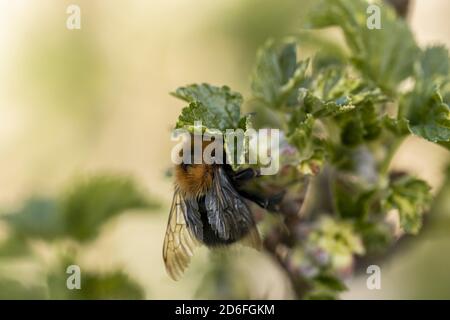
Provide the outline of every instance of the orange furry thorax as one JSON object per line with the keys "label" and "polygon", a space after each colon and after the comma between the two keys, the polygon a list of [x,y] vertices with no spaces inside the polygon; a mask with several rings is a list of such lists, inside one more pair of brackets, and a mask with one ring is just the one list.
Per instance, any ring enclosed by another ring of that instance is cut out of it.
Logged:
{"label": "orange furry thorax", "polygon": [[175,166],[175,184],[183,194],[187,197],[197,198],[205,194],[211,188],[213,180],[213,166],[206,164],[201,164],[183,165],[184,164]]}
{"label": "orange furry thorax", "polygon": [[[198,198],[206,194],[213,184],[214,172],[214,168],[215,164],[207,164],[203,162],[199,164],[181,164],[175,166],[175,186],[182,192],[185,197],[192,198]],[[212,141],[202,141],[201,149],[202,155],[205,149]],[[194,147],[194,139],[191,138],[190,145],[192,151]],[[183,156],[182,150],[179,156]],[[193,151],[191,156],[194,156]]]}

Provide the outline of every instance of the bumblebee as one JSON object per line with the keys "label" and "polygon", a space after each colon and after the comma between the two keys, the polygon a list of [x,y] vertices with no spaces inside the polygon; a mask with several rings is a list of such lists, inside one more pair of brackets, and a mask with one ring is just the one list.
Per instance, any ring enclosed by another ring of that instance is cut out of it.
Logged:
{"label": "bumblebee", "polygon": [[263,208],[273,211],[277,211],[282,195],[277,195],[270,198],[246,191],[243,187],[245,182],[260,175],[258,169],[248,168],[236,172],[227,164],[182,164],[175,166],[175,189],[163,246],[163,257],[166,269],[172,279],[178,280],[186,269],[194,252],[194,248],[202,244],[211,248],[233,244],[238,241],[259,250],[261,246],[261,239],[256,227],[254,218],[245,199],[252,201]]}

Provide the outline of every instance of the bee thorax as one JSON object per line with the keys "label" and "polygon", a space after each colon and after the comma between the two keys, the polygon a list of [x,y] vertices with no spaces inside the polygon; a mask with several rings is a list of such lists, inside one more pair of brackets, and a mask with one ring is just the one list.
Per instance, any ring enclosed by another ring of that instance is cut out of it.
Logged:
{"label": "bee thorax", "polygon": [[187,197],[199,197],[205,195],[207,191],[211,188],[213,179],[213,169],[211,165],[201,164],[196,164],[188,165],[182,164],[175,167],[175,182],[180,191]]}

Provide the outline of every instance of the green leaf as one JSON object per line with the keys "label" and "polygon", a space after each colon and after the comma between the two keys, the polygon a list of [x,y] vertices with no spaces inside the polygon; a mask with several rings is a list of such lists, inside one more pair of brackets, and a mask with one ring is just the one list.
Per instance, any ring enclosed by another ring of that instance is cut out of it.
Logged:
{"label": "green leaf", "polygon": [[332,67],[316,70],[314,75],[308,84],[311,89],[300,88],[298,98],[299,102],[299,106],[294,112],[291,121],[290,129],[303,119],[305,114],[310,114],[318,119],[330,117],[334,117],[341,128],[341,141],[346,145],[352,146],[360,144],[365,140],[368,141],[376,139],[381,134],[381,121],[374,104],[386,101],[386,98],[379,89],[359,79],[354,78],[346,68],[333,66]]}
{"label": "green leaf", "polygon": [[364,129],[363,137],[366,141],[370,141],[374,140],[380,136],[382,129],[381,119],[379,118],[377,113],[373,104],[368,104],[359,109],[359,113]]}
{"label": "green leaf", "polygon": [[202,121],[203,126],[210,129],[218,129],[224,131],[227,129],[234,129],[239,127],[240,117],[240,109],[242,102],[242,97],[239,93],[231,91],[227,86],[218,87],[207,84],[194,84],[186,87],[178,88],[172,95],[189,103],[189,105],[183,109],[177,123],[177,128],[181,128],[185,126],[193,126],[195,121]]}
{"label": "green leaf", "polygon": [[311,114],[307,114],[306,119],[298,124],[288,138],[289,139],[289,143],[296,147],[299,151],[304,154],[308,154],[312,141],[312,137],[313,129],[315,122],[315,118]]}
{"label": "green leaf", "polygon": [[383,253],[392,243],[394,239],[394,231],[392,226],[384,221],[377,220],[361,222],[356,224],[356,229],[361,236],[365,248],[368,255],[377,254]]}
{"label": "green leaf", "polygon": [[419,50],[407,25],[402,19],[397,18],[392,9],[387,4],[377,3],[381,10],[381,29],[369,29],[366,25],[368,15],[366,11],[368,2],[360,0],[322,0],[317,4],[316,9],[311,12],[309,24],[312,28],[320,28],[336,26],[342,30],[351,53],[350,59],[354,66],[386,92],[392,94],[396,89],[401,81],[412,75],[414,63],[418,55]]}
{"label": "green leaf", "polygon": [[301,111],[310,114],[316,118],[322,118],[334,116],[353,110],[356,107],[351,103],[351,99],[348,97],[342,97],[336,100],[332,101],[324,101],[316,96],[314,96],[308,89],[301,88],[299,91],[299,98],[300,106],[303,110]]}
{"label": "green leaf", "polygon": [[402,117],[399,119],[392,118],[386,115],[384,115],[381,121],[383,126],[391,132],[398,136],[403,136],[409,134],[411,131],[409,124],[409,120],[406,120],[408,119]]}
{"label": "green leaf", "polygon": [[410,121],[411,131],[415,134],[432,142],[448,142],[450,139],[450,107],[443,100],[437,88],[430,97],[424,101],[421,99],[416,99],[419,103],[423,101],[423,104],[413,103],[410,116]]}
{"label": "green leaf", "polygon": [[72,237],[80,241],[85,241],[90,240],[97,235],[101,226],[114,217],[130,209],[152,209],[156,207],[155,203],[150,201],[146,195],[132,179],[126,176],[108,175],[98,175],[87,179],[84,179],[74,184],[68,192],[63,197],[61,203],[61,208],[64,219],[67,234]]}
{"label": "green leaf", "polygon": [[314,136],[314,126],[316,119],[311,114],[307,114],[305,120],[301,121],[298,125],[290,124],[293,128],[291,133],[286,137],[292,146],[296,147],[299,153],[298,165],[297,169],[303,174],[309,174],[314,175],[318,174],[325,161],[327,151],[327,147],[324,141],[319,138]]}
{"label": "green leaf", "polygon": [[334,186],[334,200],[337,211],[342,218],[350,218],[354,219],[361,220],[365,219],[368,215],[370,206],[376,193],[376,190],[361,190],[361,187],[341,179],[335,181]]}
{"label": "green leaf", "polygon": [[449,54],[447,48],[444,46],[432,46],[426,48],[421,54],[420,61],[419,65],[417,69],[417,74],[418,78],[430,80],[434,79],[440,76],[445,77],[449,77]]}
{"label": "green leaf", "polygon": [[15,280],[3,278],[0,278],[0,300],[41,300],[47,298],[45,287],[25,284]]}
{"label": "green leaf", "polygon": [[332,291],[339,292],[341,292],[347,290],[347,286],[338,278],[337,277],[330,274],[322,273],[315,277],[314,280],[315,282],[328,289]]}
{"label": "green leaf", "polygon": [[53,200],[42,198],[32,198],[26,202],[23,208],[17,212],[6,215],[2,217],[12,228],[17,237],[22,237],[39,238],[47,240],[51,240],[62,235],[64,231],[64,223],[61,215],[58,209],[57,203]]}
{"label": "green leaf", "polygon": [[181,114],[178,119],[176,126],[176,128],[181,128],[194,126],[196,121],[201,121],[202,127],[205,128],[211,128],[215,129],[220,128],[222,130],[227,128],[227,125],[225,125],[221,122],[220,118],[217,117],[215,113],[202,104],[198,102],[191,102],[188,106],[183,108]]}
{"label": "green leaf", "polygon": [[116,271],[104,273],[97,273],[97,272],[81,270],[81,288],[74,290],[68,290],[66,284],[68,275],[65,272],[65,268],[58,272],[52,272],[47,276],[47,281],[49,289],[49,294],[51,299],[72,299],[76,300],[123,299],[137,300],[145,298],[145,293],[141,286],[131,279],[121,271]]}
{"label": "green leaf", "polygon": [[15,233],[6,238],[0,245],[0,258],[22,257],[23,256],[28,255],[31,251],[26,238]]}
{"label": "green leaf", "polygon": [[356,146],[366,141],[372,141],[378,138],[381,134],[382,128],[381,118],[379,117],[374,105],[370,101],[364,105],[360,106],[357,110],[348,114],[339,117],[338,122],[341,127],[341,143],[347,146]]}
{"label": "green leaf", "polygon": [[402,106],[410,123],[410,128],[411,132],[419,136],[432,142],[439,143],[445,146],[450,140],[450,108],[447,101],[442,97],[441,90],[445,96],[449,93],[447,85],[450,80],[448,51],[444,47],[436,46],[425,49],[422,53],[421,58],[416,67],[416,81],[414,89],[407,95],[402,102]]}
{"label": "green leaf", "polygon": [[296,43],[278,44],[273,41],[268,41],[263,48],[259,49],[256,62],[252,76],[252,84],[251,84],[253,95],[266,103],[268,107],[279,108],[285,105],[296,104],[296,91],[306,79],[306,71],[309,64],[309,60],[297,62],[296,53]]}
{"label": "green leaf", "polygon": [[364,129],[359,117],[354,118],[348,117],[345,122],[344,121],[342,125],[341,136],[341,142],[343,145],[353,147],[359,145],[364,142],[363,141]]}
{"label": "green leaf", "polygon": [[393,208],[398,209],[400,220],[400,225],[405,232],[413,234],[417,234],[422,226],[422,216],[424,212],[428,207],[431,201],[430,186],[425,181],[408,176],[404,176],[396,180],[391,183],[388,197],[386,203],[388,209]]}
{"label": "green leaf", "polygon": [[253,128],[253,125],[252,120],[253,114],[246,114],[240,119],[239,123],[238,128],[243,130],[245,131],[248,129]]}
{"label": "green leaf", "polygon": [[378,88],[369,82],[354,76],[351,69],[341,65],[337,66],[332,64],[332,66],[314,70],[314,74],[308,85],[313,94],[325,101],[334,101],[337,105],[350,104],[350,103],[356,106],[369,103],[369,101],[373,103],[382,102],[386,101],[386,98],[379,88]]}

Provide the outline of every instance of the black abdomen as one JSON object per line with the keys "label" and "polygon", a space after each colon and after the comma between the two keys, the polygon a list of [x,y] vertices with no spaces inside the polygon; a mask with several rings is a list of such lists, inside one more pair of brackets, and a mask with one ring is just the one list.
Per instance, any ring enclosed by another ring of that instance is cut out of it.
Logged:
{"label": "black abdomen", "polygon": [[199,212],[201,216],[201,220],[203,225],[203,237],[202,242],[207,246],[212,247],[224,245],[229,245],[241,239],[229,239],[225,240],[220,238],[217,234],[215,230],[213,230],[208,220],[207,213],[205,205],[205,197],[200,197],[202,198],[198,199]]}

